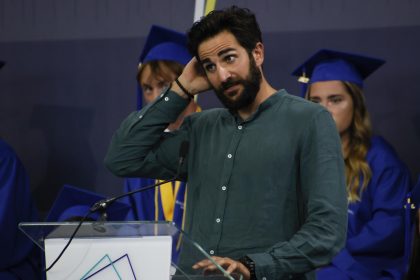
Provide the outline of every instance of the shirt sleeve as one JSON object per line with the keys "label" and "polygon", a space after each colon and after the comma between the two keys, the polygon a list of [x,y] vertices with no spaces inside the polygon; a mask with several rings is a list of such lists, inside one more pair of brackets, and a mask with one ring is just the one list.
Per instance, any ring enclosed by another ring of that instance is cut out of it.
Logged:
{"label": "shirt sleeve", "polygon": [[328,264],[336,253],[342,248],[345,242],[347,223],[347,201],[344,174],[344,163],[341,152],[341,143],[337,133],[335,124],[329,113],[323,110],[314,115],[312,120],[308,121],[308,126],[300,140],[301,146],[299,153],[300,168],[299,172],[297,196],[302,205],[302,222],[300,227],[290,240],[278,243],[265,253],[252,254],[248,255],[256,263],[256,274],[258,279],[281,279],[305,273],[313,270],[317,267]]}
{"label": "shirt sleeve", "polygon": [[105,164],[109,170],[118,176],[131,177],[144,177],[166,179],[170,179],[175,175],[178,164],[178,156],[177,152],[182,141],[187,139],[187,130],[186,125],[182,128],[175,132],[164,132],[170,122],[174,122],[188,104],[188,100],[182,98],[170,90],[166,90],[155,101],[139,111],[133,112],[124,120],[119,128],[113,136],[105,159]]}

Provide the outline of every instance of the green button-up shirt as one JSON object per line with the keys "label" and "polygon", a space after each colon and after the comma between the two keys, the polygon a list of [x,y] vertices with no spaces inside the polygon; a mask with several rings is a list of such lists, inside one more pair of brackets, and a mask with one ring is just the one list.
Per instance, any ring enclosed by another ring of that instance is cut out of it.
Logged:
{"label": "green button-up shirt", "polygon": [[245,254],[255,262],[257,279],[287,279],[294,276],[305,279],[314,278],[313,270],[319,266],[327,264],[345,243],[347,220],[347,204],[341,146],[335,124],[328,112],[320,106],[291,95],[282,90],[269,97],[247,121],[225,109],[212,109],[188,116],[179,130],[169,133],[163,132],[169,123],[173,122],[189,102],[168,89],[156,101],[140,111],[132,113],[122,124],[113,137],[105,162],[110,170],[120,176],[150,177],[163,179],[172,177],[177,169],[180,143],[188,139],[190,146],[187,159],[180,176],[188,182],[185,230],[191,238],[203,247],[209,254],[237,259]]}

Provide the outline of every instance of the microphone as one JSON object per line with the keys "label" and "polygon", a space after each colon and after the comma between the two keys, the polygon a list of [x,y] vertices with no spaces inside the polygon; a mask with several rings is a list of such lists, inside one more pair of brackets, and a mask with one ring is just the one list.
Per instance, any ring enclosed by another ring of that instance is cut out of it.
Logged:
{"label": "microphone", "polygon": [[181,169],[185,161],[189,148],[189,141],[183,141],[180,147],[178,164],[176,172],[173,178],[154,184],[141,188],[132,191],[118,196],[106,199],[101,200],[95,203],[86,214],[79,222],[77,226],[69,239],[69,240],[56,259],[52,263],[49,267],[44,270],[46,272],[50,270],[58,261],[67,249],[71,242],[83,223],[89,215],[97,211],[101,211],[101,215],[100,222],[106,221],[106,208],[110,205],[115,201],[127,196],[131,196],[133,194],[155,188],[163,184],[177,180],[179,175],[180,175]]}

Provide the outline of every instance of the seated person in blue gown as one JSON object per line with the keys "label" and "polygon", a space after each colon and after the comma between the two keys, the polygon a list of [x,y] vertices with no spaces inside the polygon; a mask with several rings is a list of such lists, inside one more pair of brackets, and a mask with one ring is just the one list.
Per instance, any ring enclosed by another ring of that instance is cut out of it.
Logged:
{"label": "seated person in blue gown", "polygon": [[17,156],[11,147],[4,141],[0,139],[0,249],[0,279],[4,280],[21,279],[40,279],[41,272],[39,262],[40,257],[39,252],[33,242],[18,229],[18,222],[33,222],[38,220],[37,212],[31,197],[29,182],[25,169]]}
{"label": "seated person in blue gown", "polygon": [[[91,212],[91,207],[97,202],[105,199],[105,197],[97,193],[81,188],[69,185],[64,185],[57,196],[47,216],[46,221],[49,222],[70,222],[79,223],[82,221],[90,222],[99,220],[116,221],[121,221],[125,220],[129,210],[129,205],[119,201],[112,202],[106,209],[106,216],[104,216],[99,212]],[[56,257],[58,257],[57,262],[55,262],[56,259],[52,260],[45,264],[44,260],[44,267],[50,269],[57,265],[63,265],[61,255]],[[63,255],[67,254],[67,248],[63,247],[64,252]],[[71,231],[68,235],[69,239],[73,231]]]}
{"label": "seated person in blue gown", "polygon": [[[86,216],[86,221],[100,220],[101,216],[101,212],[94,212],[87,215],[94,204],[99,201],[105,199],[105,196],[88,190],[70,185],[64,185],[57,196],[47,216],[46,221],[51,222],[79,221]],[[122,201],[116,201],[110,205],[106,210],[106,221],[120,221],[125,220],[129,212],[130,206]]]}
{"label": "seated person in blue gown", "polygon": [[417,183],[411,192],[410,203],[408,211],[410,211],[413,215],[415,219],[408,221],[413,223],[414,227],[413,228],[409,227],[409,234],[408,238],[410,238],[409,243],[411,245],[409,249],[410,251],[409,263],[408,270],[405,280],[416,280],[420,279],[420,177]]}
{"label": "seated person in blue gown", "polygon": [[[185,65],[191,58],[186,46],[186,35],[169,29],[158,26],[152,26],[139,59],[139,66],[137,74],[138,90],[138,103],[137,109],[141,109],[143,101],[147,104],[153,101],[162,91],[167,86],[177,78],[181,73]],[[173,221],[181,229],[183,225],[184,204],[186,199],[186,182],[176,181],[172,183],[167,183],[157,188],[135,194],[127,198],[133,209],[130,214],[128,219],[146,221]],[[157,183],[159,180],[143,178],[126,178],[124,185],[124,191],[128,192]],[[200,107],[192,100],[179,118],[167,128],[168,132],[178,129],[182,122],[184,117],[196,111],[200,111]]]}
{"label": "seated person in blue gown", "polygon": [[384,60],[329,50],[320,50],[294,71],[293,75],[300,76],[299,81],[305,84],[304,88],[306,98],[323,106],[332,114],[341,138],[343,155],[345,160],[348,201],[348,229],[346,247],[335,257],[330,265],[317,271],[317,279],[398,279],[402,278],[401,264],[403,260],[404,236],[404,214],[403,207],[406,194],[410,186],[410,175],[406,166],[402,163],[393,149],[382,137],[372,135],[372,130],[362,90],[364,79],[384,64]]}

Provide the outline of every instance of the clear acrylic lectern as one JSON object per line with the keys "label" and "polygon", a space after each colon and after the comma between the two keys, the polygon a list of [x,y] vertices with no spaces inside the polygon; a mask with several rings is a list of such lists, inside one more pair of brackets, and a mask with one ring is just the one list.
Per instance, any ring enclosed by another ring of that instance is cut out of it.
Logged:
{"label": "clear acrylic lectern", "polygon": [[[140,222],[136,221],[122,222],[93,222],[89,221],[82,224],[70,244],[61,257],[50,270],[46,272],[47,279],[122,279],[161,280],[207,279],[216,280],[221,279],[242,280],[242,275],[228,275],[223,268],[214,263],[218,271],[210,273],[192,269],[193,264],[204,259],[212,261],[209,255],[196,243],[190,239],[186,234],[171,223],[165,222]],[[44,223],[20,223],[19,227],[34,243],[44,251],[46,268],[50,266],[60,254],[80,222],[46,222]]]}

